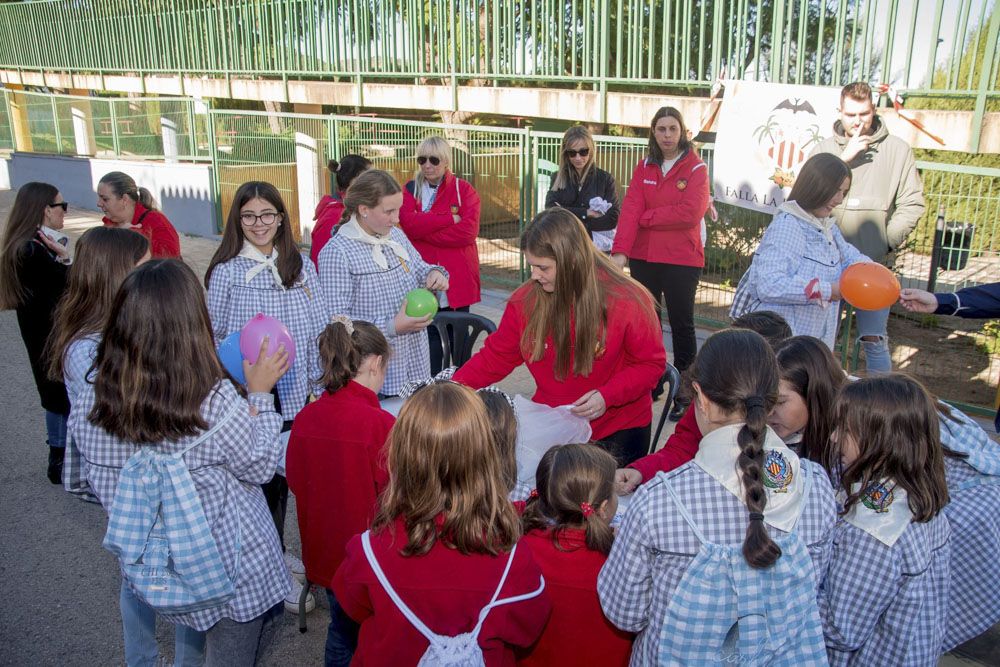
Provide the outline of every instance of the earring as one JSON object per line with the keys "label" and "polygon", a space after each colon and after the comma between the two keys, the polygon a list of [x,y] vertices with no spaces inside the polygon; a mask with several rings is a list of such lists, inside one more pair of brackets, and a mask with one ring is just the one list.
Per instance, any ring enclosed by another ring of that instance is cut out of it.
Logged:
{"label": "earring", "polygon": [[366,219],[368,216],[368,214],[362,214],[362,217]]}

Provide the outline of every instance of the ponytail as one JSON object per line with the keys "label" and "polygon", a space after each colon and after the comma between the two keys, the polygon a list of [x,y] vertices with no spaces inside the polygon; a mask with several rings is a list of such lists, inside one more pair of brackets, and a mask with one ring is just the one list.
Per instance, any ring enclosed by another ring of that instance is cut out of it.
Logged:
{"label": "ponytail", "polygon": [[137,201],[149,210],[157,210],[157,204],[151,192],[146,187],[139,187],[137,191]]}
{"label": "ponytail", "polygon": [[317,381],[328,393],[334,393],[348,384],[357,374],[364,359],[369,356],[381,356],[383,365],[387,363],[391,352],[389,345],[381,331],[372,324],[362,321],[352,321],[345,316],[337,315],[318,337],[320,364],[324,374]]}
{"label": "ponytail", "polygon": [[757,396],[752,396],[744,400],[746,415],[745,422],[737,436],[737,441],[740,451],[737,461],[744,489],[744,499],[749,511],[749,520],[742,550],[746,562],[753,568],[764,569],[773,565],[782,553],[780,548],[771,538],[766,529],[764,522],[764,514],[767,498],[763,482],[764,442],[766,434],[766,421],[767,415],[764,398]]}

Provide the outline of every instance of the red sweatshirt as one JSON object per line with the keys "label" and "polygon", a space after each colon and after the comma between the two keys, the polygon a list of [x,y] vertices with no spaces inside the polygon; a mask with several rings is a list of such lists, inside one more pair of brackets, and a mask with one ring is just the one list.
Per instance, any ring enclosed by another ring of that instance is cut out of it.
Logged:
{"label": "red sweatshirt", "polygon": [[[148,209],[142,204],[136,201],[134,215],[131,224],[131,229],[145,235],[150,242],[152,259],[181,259],[179,237],[175,229],[163,213],[157,210]],[[116,227],[117,225],[105,216],[102,220],[105,226]]]}
{"label": "red sweatshirt", "polygon": [[704,267],[704,249],[701,237],[701,225],[709,203],[709,179],[707,167],[693,150],[688,150],[672,167],[665,176],[658,164],[643,160],[636,166],[622,205],[612,253],[623,253],[629,257],[653,262],[700,267]]}
{"label": "red sweatshirt", "polygon": [[549,338],[542,359],[530,362],[530,351],[522,350],[520,341],[528,320],[528,309],[538,287],[534,282],[528,282],[511,295],[497,331],[487,337],[483,348],[456,372],[453,379],[474,388],[480,388],[500,381],[521,364],[525,364],[536,382],[537,390],[532,400],[553,407],[571,404],[591,390],[599,390],[608,406],[605,414],[591,422],[593,440],[600,440],[622,429],[645,426],[652,421],[651,391],[664,371],[666,362],[661,326],[655,315],[645,313],[638,302],[627,299],[611,298],[607,306],[607,327],[605,349],[595,358],[592,371],[587,377],[571,374],[559,381],[554,373],[555,353]]}
{"label": "red sweatshirt", "polygon": [[696,420],[694,407],[689,407],[678,422],[674,431],[660,450],[637,460],[628,466],[641,472],[644,483],[661,471],[667,472],[676,468],[693,459],[698,450],[699,444],[703,437]]}
{"label": "red sweatshirt", "polygon": [[553,665],[598,665],[610,667],[628,665],[634,635],[618,629],[604,617],[596,589],[598,575],[607,557],[600,553],[586,548],[584,529],[564,530],[560,535],[560,550],[553,542],[550,531],[535,530],[522,537],[521,544],[530,547],[546,581],[546,590],[552,600],[553,612],[540,638],[528,652],[519,652],[518,665],[546,667]]}
{"label": "red sweatshirt", "polygon": [[[403,557],[399,551],[408,541],[401,518],[392,528],[372,535],[372,549],[389,582],[409,608],[433,633],[452,636],[472,631],[477,622],[480,610],[488,604],[501,578],[509,555],[463,554],[438,542],[423,556]],[[361,625],[357,646],[352,665],[416,665],[428,646],[428,642],[399,611],[374,574],[363,552],[360,536],[355,536],[348,544],[346,558],[333,579],[335,596],[347,614]],[[509,666],[514,664],[514,647],[528,647],[538,638],[550,614],[551,604],[544,590],[529,599],[495,607],[488,614],[478,637],[487,666]],[[518,545],[511,568],[498,600],[535,592],[542,585],[542,577],[529,548]]]}
{"label": "red sweatshirt", "polygon": [[[404,200],[400,213],[400,227],[427,263],[444,267],[449,272],[448,306],[452,308],[465,307],[480,301],[480,274],[477,241],[480,224],[480,197],[471,184],[447,171],[439,184],[430,210],[424,212],[411,190],[416,186],[414,181],[409,181],[403,191]],[[453,217],[457,213],[461,219],[456,223]]]}
{"label": "red sweatshirt", "polygon": [[295,496],[303,559],[309,581],[330,589],[334,574],[343,559],[347,540],[368,528],[376,510],[377,496],[389,481],[385,466],[384,446],[395,417],[380,408],[376,394],[357,382],[352,381],[335,393],[324,392],[318,400],[305,406],[295,418],[290,435],[286,459],[286,475],[289,487]]}
{"label": "red sweatshirt", "polygon": [[316,208],[314,215],[315,224],[311,233],[310,257],[318,270],[318,255],[327,242],[331,239],[334,228],[338,226],[345,207],[342,200],[344,194],[339,192],[335,195],[324,195],[321,199]]}

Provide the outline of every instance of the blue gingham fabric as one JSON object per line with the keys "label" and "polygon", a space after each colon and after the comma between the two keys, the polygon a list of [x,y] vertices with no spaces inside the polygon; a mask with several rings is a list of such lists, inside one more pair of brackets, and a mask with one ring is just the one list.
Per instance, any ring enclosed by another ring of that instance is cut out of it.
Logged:
{"label": "blue gingham fabric", "polygon": [[[185,614],[163,614],[167,620],[205,631],[224,617],[240,622],[253,620],[285,598],[290,588],[290,581],[272,518],[260,487],[274,476],[280,445],[278,437],[283,419],[274,409],[273,397],[269,394],[251,394],[248,401],[240,396],[229,381],[222,381],[206,396],[201,413],[211,428],[235,405],[239,406],[236,417],[206,441],[183,455],[201,502],[202,508],[226,570],[235,585],[235,596],[223,605]],[[90,423],[86,418],[94,403],[93,387],[88,384],[76,410],[70,414],[69,430],[84,458],[90,487],[107,511],[114,505],[120,471],[140,446],[123,441]],[[198,437],[194,436],[175,441],[142,446],[164,453],[180,452]],[[250,415],[250,405],[259,412],[255,417]]]}
{"label": "blue gingham fabric", "polygon": [[[638,633],[631,658],[631,665],[654,665],[658,661],[661,635],[672,630],[666,623],[668,609],[682,579],[705,542],[724,545],[742,545],[748,521],[747,506],[692,461],[672,471],[656,477],[640,487],[630,501],[610,555],[598,578],[598,592],[605,615],[620,629]],[[811,489],[794,531],[806,546],[813,567],[815,587],[828,562],[830,534],[836,519],[836,507],[831,485],[820,467],[809,461],[801,460],[802,470],[811,475]],[[702,534],[700,539],[671,502],[664,480],[674,489]],[[788,534],[768,526],[769,533],[776,539]],[[719,591],[726,586],[720,581]]]}
{"label": "blue gingham fabric", "polygon": [[832,666],[904,665],[908,667],[935,666],[942,651],[950,586],[950,529],[947,517],[942,512],[928,522],[910,524],[891,548],[869,534],[843,520],[838,521],[834,534],[830,566],[820,588],[819,604],[829,661]]}
{"label": "blue gingham fabric", "polygon": [[393,352],[381,394],[398,395],[408,381],[425,380],[430,377],[429,343],[426,330],[397,335],[389,328],[409,290],[424,286],[429,273],[435,269],[448,276],[443,267],[426,263],[401,230],[393,228],[390,233],[391,239],[401,244],[409,252],[410,260],[405,262],[391,252],[384,252],[388,265],[385,271],[376,265],[372,257],[372,246],[349,239],[342,235],[335,235],[319,254],[319,274],[327,307],[326,316],[339,314],[372,323],[385,334]]}
{"label": "blue gingham fabric", "polygon": [[819,280],[818,287],[825,301],[829,300],[832,283],[839,281],[841,272],[853,263],[872,261],[846,241],[836,224],[832,228],[832,241],[828,241],[818,228],[786,211],[782,211],[775,215],[765,232],[750,266],[738,285],[730,315],[736,318],[748,312],[767,310],[776,312],[786,319],[795,335],[809,335],[821,339],[832,349],[834,344],[839,318],[838,302],[828,303],[825,308],[806,297],[806,287],[814,278]]}
{"label": "blue gingham fabric", "polygon": [[324,309],[324,301],[319,279],[309,257],[303,257],[302,273],[292,288],[284,289],[276,284],[271,271],[260,271],[248,283],[245,279],[246,272],[260,264],[248,258],[237,256],[215,267],[208,285],[207,304],[217,344],[234,332],[240,331],[249,320],[259,313],[275,318],[284,324],[293,338],[296,349],[296,357],[291,367],[276,385],[282,415],[285,420],[291,420],[306,404],[310,394],[319,395],[323,389],[316,384],[322,375],[317,340],[329,321]]}
{"label": "blue gingham fabric", "polygon": [[945,455],[945,473],[951,502],[944,509],[951,528],[951,585],[948,610],[948,619],[943,648],[947,651],[981,634],[1000,621],[1000,504],[1000,474],[984,472],[995,470],[1000,458],[1000,446],[973,420],[952,407],[952,420],[941,414],[941,443],[955,452],[968,454],[967,460]]}
{"label": "blue gingham fabric", "polygon": [[[70,403],[71,413],[86,389],[87,375],[95,359],[100,337],[94,333],[76,338],[67,347],[64,357],[64,381]],[[62,481],[65,489],[73,494],[88,495],[90,490],[86,475],[85,464],[73,439],[71,437],[67,439],[64,457]]]}

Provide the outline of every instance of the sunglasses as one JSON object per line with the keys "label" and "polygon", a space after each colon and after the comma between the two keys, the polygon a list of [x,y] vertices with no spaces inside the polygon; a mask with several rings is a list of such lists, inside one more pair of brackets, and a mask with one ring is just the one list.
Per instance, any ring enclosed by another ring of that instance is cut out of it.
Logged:
{"label": "sunglasses", "polygon": [[569,158],[573,158],[578,155],[582,157],[587,157],[590,152],[590,148],[583,148],[578,150],[568,149],[564,151],[564,155]]}
{"label": "sunglasses", "polygon": [[438,166],[441,161],[439,157],[433,156],[420,156],[416,158],[417,163],[422,166],[428,161],[434,166]]}
{"label": "sunglasses", "polygon": [[68,208],[68,202],[59,202],[57,203],[53,203],[46,205],[50,208],[54,208],[59,207],[65,212]]}

